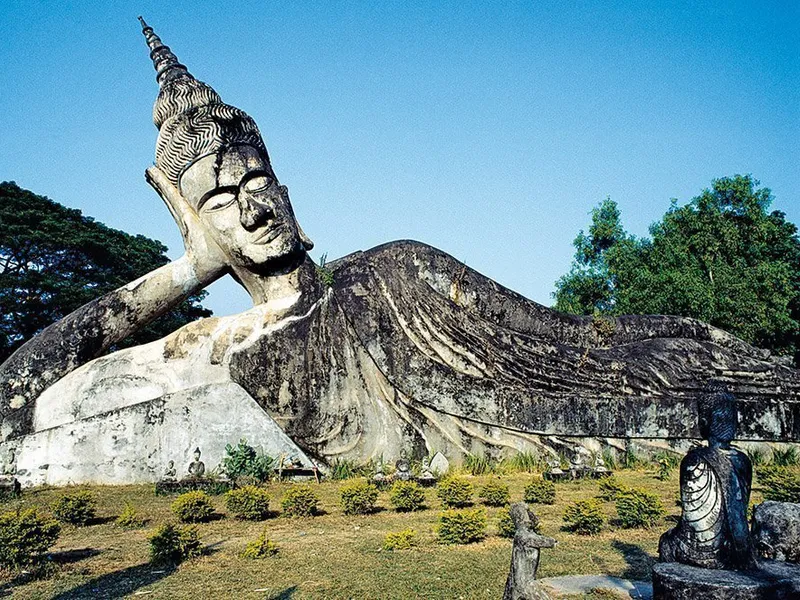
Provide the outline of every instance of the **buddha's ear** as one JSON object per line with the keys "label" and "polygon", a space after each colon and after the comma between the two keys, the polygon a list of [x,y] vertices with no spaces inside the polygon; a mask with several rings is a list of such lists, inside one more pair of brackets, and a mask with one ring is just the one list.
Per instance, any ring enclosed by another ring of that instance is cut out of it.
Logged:
{"label": "buddha's ear", "polygon": [[188,235],[188,222],[193,218],[197,218],[193,210],[177,188],[157,166],[149,166],[145,172],[145,177],[147,181],[155,190],[163,200],[180,230],[183,238],[186,239]]}

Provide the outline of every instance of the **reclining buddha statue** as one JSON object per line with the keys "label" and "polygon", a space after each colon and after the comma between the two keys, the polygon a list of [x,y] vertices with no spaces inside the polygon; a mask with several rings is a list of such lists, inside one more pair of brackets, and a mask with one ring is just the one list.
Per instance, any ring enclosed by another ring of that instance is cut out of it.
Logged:
{"label": "reclining buddha statue", "polygon": [[[183,235],[186,255],[84,306],[36,335],[0,366],[0,444],[17,450],[17,475],[24,484],[153,481],[170,460],[187,463],[195,446],[202,447],[210,470],[221,458],[225,445],[243,438],[270,453],[296,457],[303,464],[340,458],[394,460],[404,450],[417,457],[439,450],[451,457],[478,452],[500,457],[504,452],[558,446],[562,436],[662,439],[697,436],[693,404],[709,377],[723,379],[740,399],[744,436],[756,439],[800,438],[800,373],[723,331],[693,319],[667,316],[583,317],[558,313],[512,292],[433,247],[410,241],[393,242],[331,262],[323,275],[307,254],[312,245],[295,217],[286,187],[279,183],[257,125],[244,111],[225,103],[213,88],[195,78],[153,31],[141,21],[160,89],[152,114],[158,133],[154,162],[145,177],[167,205]],[[238,315],[195,321],[155,342],[106,354],[106,350],[200,289],[229,274],[251,295],[254,307]]]}

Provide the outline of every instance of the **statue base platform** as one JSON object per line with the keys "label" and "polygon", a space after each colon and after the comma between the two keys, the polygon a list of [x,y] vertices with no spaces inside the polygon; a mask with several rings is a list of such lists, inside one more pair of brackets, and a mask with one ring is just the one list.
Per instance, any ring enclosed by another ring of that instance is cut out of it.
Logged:
{"label": "statue base platform", "polygon": [[155,494],[160,496],[167,495],[176,495],[191,491],[198,490],[204,491],[211,495],[216,495],[224,493],[233,488],[231,482],[223,480],[200,478],[188,478],[178,481],[160,481],[155,484]]}
{"label": "statue base platform", "polygon": [[759,570],[749,571],[735,571],[699,568],[679,563],[659,563],[653,566],[653,600],[791,600],[800,598],[800,566],[778,561],[759,561]]}

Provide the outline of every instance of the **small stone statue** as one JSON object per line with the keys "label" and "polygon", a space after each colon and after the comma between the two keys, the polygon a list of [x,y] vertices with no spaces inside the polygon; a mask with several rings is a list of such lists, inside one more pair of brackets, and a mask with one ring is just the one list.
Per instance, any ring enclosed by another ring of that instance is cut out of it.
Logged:
{"label": "small stone statue", "polygon": [[572,457],[570,460],[570,474],[573,479],[577,479],[583,477],[587,471],[586,458],[587,450],[581,446],[579,446],[574,449]]}
{"label": "small stone statue", "polygon": [[422,474],[418,477],[418,481],[422,486],[428,487],[434,485],[437,479],[431,470],[429,462],[427,458],[423,458],[422,463]]}
{"label": "small stone statue", "polygon": [[376,466],[375,472],[371,480],[379,487],[383,486],[387,480],[386,476],[384,472],[384,467],[382,462],[378,462]]}
{"label": "small stone statue", "polygon": [[548,467],[548,471],[544,474],[544,478],[553,481],[558,481],[563,479],[566,477],[566,473],[561,469],[561,465],[560,461],[556,458],[547,461]]}
{"label": "small stone statue", "polygon": [[599,452],[595,454],[595,461],[593,470],[593,474],[597,477],[602,477],[608,474],[609,471],[605,464],[602,454]]}
{"label": "small stone statue", "polygon": [[700,436],[708,440],[708,446],[693,449],[684,458],[680,467],[680,484],[683,513],[676,527],[662,535],[659,545],[659,555],[662,562],[675,562],[712,569],[748,570],[757,567],[755,550],[748,527],[747,512],[751,490],[752,466],[746,454],[732,447],[730,443],[736,435],[738,414],[735,400],[722,383],[710,382],[698,402]]}
{"label": "small stone statue", "polygon": [[176,481],[177,476],[176,471],[173,460],[170,460],[164,472],[162,477],[162,481]]}
{"label": "small stone statue", "polygon": [[7,460],[3,461],[0,475],[1,475],[3,480],[9,480],[13,479],[16,474],[16,460],[15,451],[13,447],[8,450]]}
{"label": "small stone statue", "polygon": [[404,481],[408,481],[411,479],[410,464],[407,458],[403,457],[397,460],[395,465],[396,471],[393,477],[397,480]]}
{"label": "small stone statue", "polygon": [[188,470],[189,477],[194,478],[202,478],[205,474],[205,464],[200,460],[201,452],[198,446],[194,452],[194,461],[189,465]]}
{"label": "small stone statue", "polygon": [[556,543],[555,539],[538,534],[534,531],[537,518],[523,501],[511,505],[510,514],[515,526],[510,572],[506,584],[503,600],[546,600],[551,597],[539,586],[536,580],[541,548],[552,548]]}

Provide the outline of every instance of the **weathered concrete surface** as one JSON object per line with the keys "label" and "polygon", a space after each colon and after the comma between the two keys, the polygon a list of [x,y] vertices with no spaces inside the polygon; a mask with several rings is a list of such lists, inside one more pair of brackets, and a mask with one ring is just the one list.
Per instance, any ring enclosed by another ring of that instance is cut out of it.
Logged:
{"label": "weathered concrete surface", "polygon": [[752,534],[757,550],[761,556],[765,558],[796,563],[800,563],[800,504],[794,503],[770,501],[766,501],[754,507],[752,521]]}
{"label": "weathered concrete surface", "polygon": [[653,566],[653,600],[795,600],[800,597],[800,567],[776,561],[763,561],[759,570],[746,572],[699,568],[677,563],[659,563]]}
{"label": "weathered concrete surface", "polygon": [[560,595],[585,594],[597,589],[604,590],[617,594],[621,598],[629,598],[637,600],[652,600],[652,586],[650,582],[636,581],[604,575],[570,575],[568,576],[552,577],[539,580],[540,584],[546,589]]}
{"label": "weathered concrete surface", "polygon": [[283,453],[300,457],[304,464],[310,464],[308,457],[286,436],[272,419],[237,385],[229,382],[195,387],[96,414],[67,423],[54,425],[5,444],[13,444],[18,454],[17,477],[24,486],[48,484],[63,485],[84,483],[119,484],[153,482],[160,478],[168,461],[174,460],[179,477],[184,477],[195,447],[201,447],[208,472],[216,467],[223,457],[226,443],[234,445],[243,437],[273,457]]}

